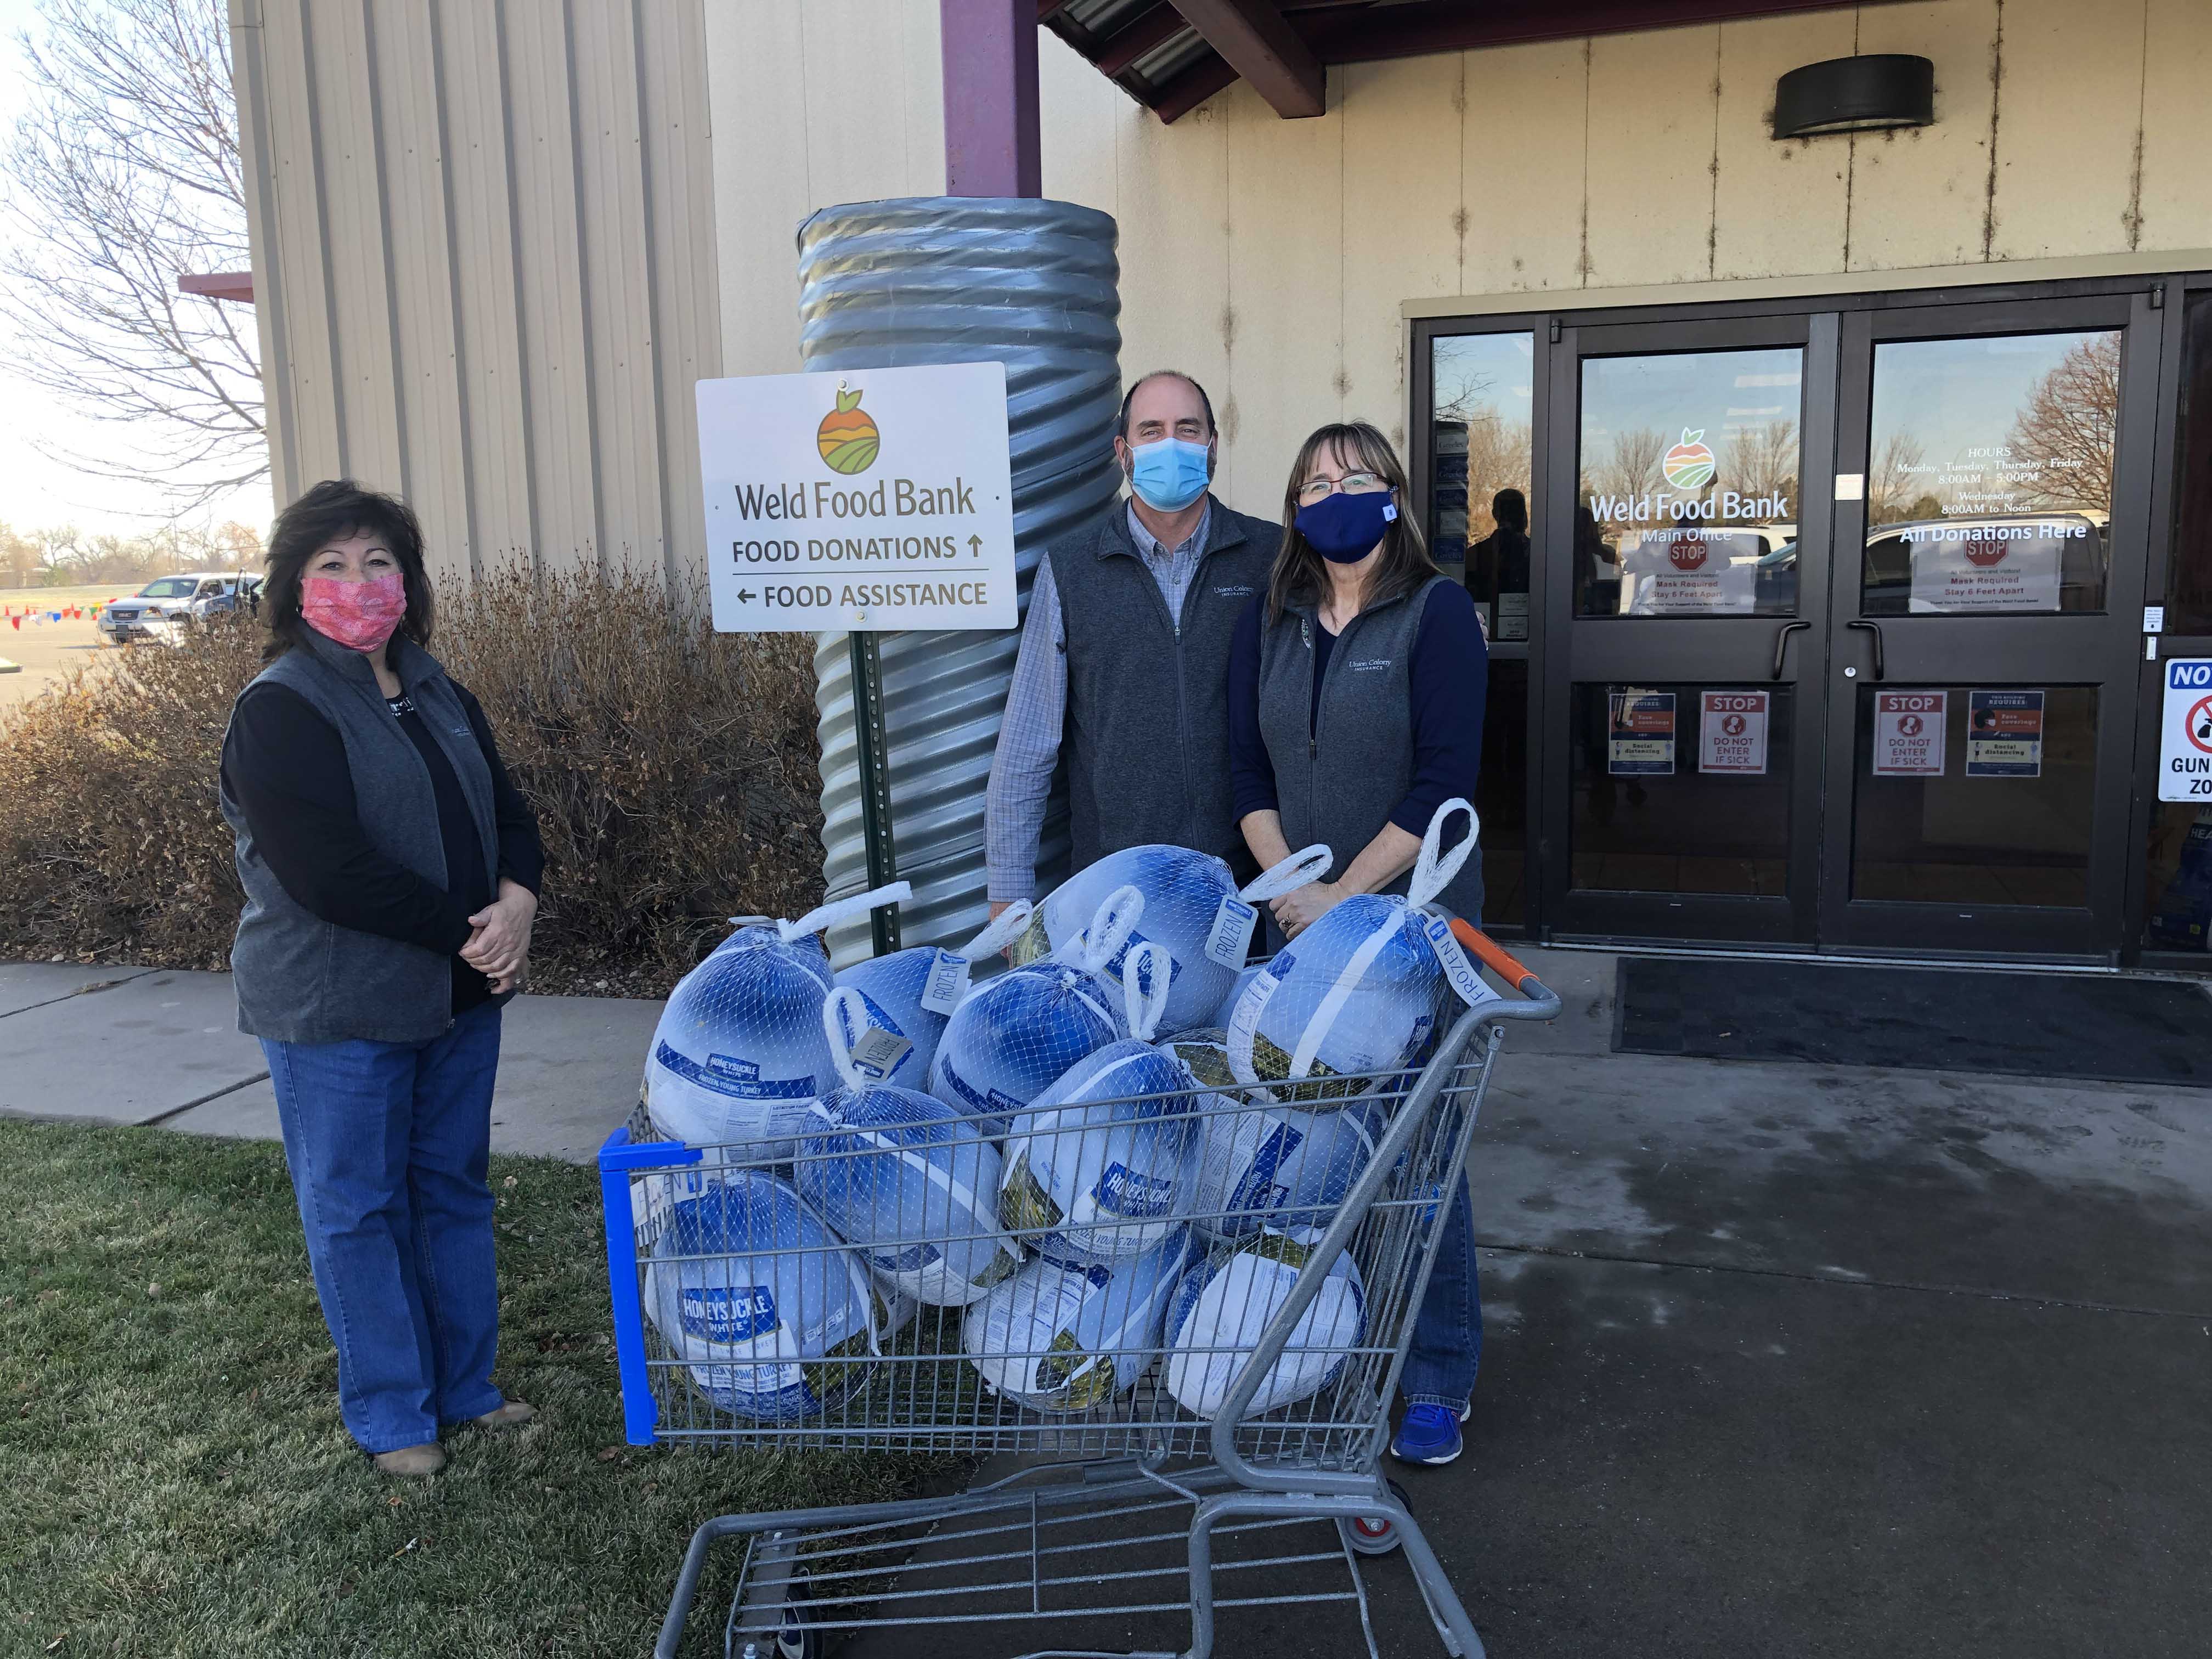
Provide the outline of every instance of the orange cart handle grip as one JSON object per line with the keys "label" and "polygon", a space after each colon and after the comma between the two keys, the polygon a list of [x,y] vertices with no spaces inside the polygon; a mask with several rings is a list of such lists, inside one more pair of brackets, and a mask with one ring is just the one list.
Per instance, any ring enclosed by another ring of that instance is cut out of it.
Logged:
{"label": "orange cart handle grip", "polygon": [[1462,920],[1454,918],[1449,924],[1456,940],[1516,990],[1525,994],[1527,986],[1537,981],[1534,973],[1520,963],[1486,935]]}

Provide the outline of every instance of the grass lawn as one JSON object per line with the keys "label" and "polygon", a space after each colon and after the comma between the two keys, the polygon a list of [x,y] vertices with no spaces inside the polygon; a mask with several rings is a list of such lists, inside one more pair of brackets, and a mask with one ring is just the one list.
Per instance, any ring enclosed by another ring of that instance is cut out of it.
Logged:
{"label": "grass lawn", "polygon": [[[640,1450],[623,1446],[594,1172],[548,1159],[495,1158],[502,1322],[501,1385],[540,1408],[537,1423],[504,1436],[457,1435],[446,1473],[431,1481],[393,1482],[376,1474],[340,1425],[334,1352],[319,1316],[280,1147],[149,1131],[0,1121],[0,1654],[22,1655],[635,1656],[648,1652],[690,1532],[714,1513],[901,1495],[924,1467],[913,1458]],[[703,1586],[687,1653],[718,1652],[727,1581]]]}

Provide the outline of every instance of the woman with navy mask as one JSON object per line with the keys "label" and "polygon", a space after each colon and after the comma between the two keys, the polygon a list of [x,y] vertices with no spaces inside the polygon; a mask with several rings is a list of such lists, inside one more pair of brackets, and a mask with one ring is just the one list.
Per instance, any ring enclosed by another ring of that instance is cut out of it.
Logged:
{"label": "woman with navy mask", "polygon": [[[1386,437],[1370,422],[1324,425],[1301,448],[1285,492],[1283,534],[1266,592],[1244,611],[1231,642],[1229,699],[1234,811],[1249,849],[1262,869],[1316,842],[1337,850],[1332,877],[1272,902],[1274,923],[1291,940],[1340,899],[1362,892],[1404,891],[1430,821],[1446,799],[1474,798],[1481,748],[1487,647],[1474,604],[1464,586],[1437,571],[1410,510],[1406,475]],[[1401,1461],[1441,1465],[1458,1457],[1481,1346],[1481,1318],[1465,1184],[1455,1194],[1401,1381],[1408,1404],[1391,1448]],[[1479,926],[1483,884],[1478,849],[1437,901],[1453,914]]]}

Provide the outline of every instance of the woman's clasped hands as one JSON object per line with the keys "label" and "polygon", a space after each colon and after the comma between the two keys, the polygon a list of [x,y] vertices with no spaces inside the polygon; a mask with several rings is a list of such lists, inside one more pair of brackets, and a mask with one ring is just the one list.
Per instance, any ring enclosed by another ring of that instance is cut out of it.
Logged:
{"label": "woman's clasped hands", "polygon": [[503,877],[499,883],[499,896],[489,906],[468,918],[474,931],[459,952],[462,959],[486,975],[495,995],[520,988],[526,978],[526,967],[538,900],[530,889]]}

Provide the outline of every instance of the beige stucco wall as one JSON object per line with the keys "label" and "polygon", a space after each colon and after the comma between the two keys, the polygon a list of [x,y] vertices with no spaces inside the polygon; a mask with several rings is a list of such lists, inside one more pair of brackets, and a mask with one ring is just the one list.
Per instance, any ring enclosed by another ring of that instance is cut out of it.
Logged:
{"label": "beige stucco wall", "polygon": [[629,561],[661,569],[703,557],[692,383],[721,371],[702,0],[571,0],[555,9],[483,0],[231,0],[231,21],[276,495],[280,504],[317,479],[346,474],[410,498],[440,566],[469,569],[515,550],[553,568]]}
{"label": "beige stucco wall", "polygon": [[[1332,69],[1325,117],[1283,122],[1242,83],[1165,127],[1048,34],[1041,42],[1046,191],[1113,212],[1121,224],[1125,374],[1172,363],[1200,375],[1216,396],[1225,439],[1222,489],[1247,509],[1270,511],[1298,438],[1321,421],[1358,413],[1401,434],[1407,417],[1401,305],[1443,296],[1597,289],[1736,279],[2204,248],[2212,240],[2212,5],[2185,0],[1935,0]],[[740,0],[711,9],[708,31],[726,360],[731,374],[797,367],[792,228],[813,205],[942,189],[936,0],[849,0],[792,9],[774,0]],[[1765,129],[1777,77],[1790,67],[1856,51],[1919,52],[1936,64],[1936,125],[1894,137],[1774,143]]]}

